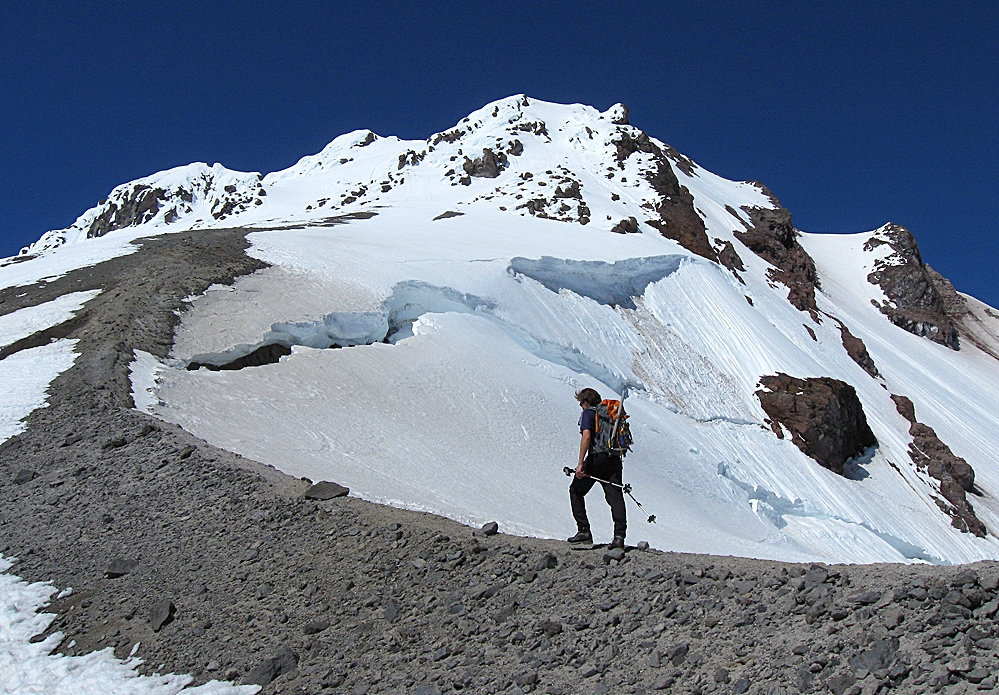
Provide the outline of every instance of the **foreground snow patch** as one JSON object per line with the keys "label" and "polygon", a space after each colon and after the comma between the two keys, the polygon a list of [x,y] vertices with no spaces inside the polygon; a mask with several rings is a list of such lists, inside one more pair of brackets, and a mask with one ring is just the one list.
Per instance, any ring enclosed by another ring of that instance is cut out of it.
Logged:
{"label": "foreground snow patch", "polygon": [[191,695],[252,695],[260,690],[259,686],[236,686],[227,682],[211,681],[195,688],[186,688],[194,679],[187,675],[141,676],[134,669],[143,662],[139,658],[117,659],[111,648],[80,656],[65,656],[51,653],[64,639],[61,633],[54,633],[41,642],[31,643],[30,639],[47,629],[56,615],[36,612],[47,605],[56,588],[46,582],[29,583],[7,572],[12,565],[12,561],[0,555],[0,673],[0,691],[6,695],[36,694],[57,695],[133,695],[173,695],[180,692]]}
{"label": "foreground snow patch", "polygon": [[47,405],[46,390],[54,379],[74,365],[76,356],[73,350],[77,340],[63,339],[41,346],[20,351],[0,361],[0,381],[3,385],[3,392],[0,398],[0,443],[26,430],[23,419],[37,408]]}

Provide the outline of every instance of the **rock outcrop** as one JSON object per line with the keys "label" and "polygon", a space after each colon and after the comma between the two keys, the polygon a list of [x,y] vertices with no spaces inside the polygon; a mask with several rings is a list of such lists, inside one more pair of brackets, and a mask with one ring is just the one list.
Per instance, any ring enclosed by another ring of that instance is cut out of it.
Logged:
{"label": "rock outcrop", "polygon": [[743,262],[731,241],[718,239],[715,240],[718,250],[718,262],[734,273],[740,272],[745,270]]}
{"label": "rock outcrop", "polygon": [[508,162],[506,154],[501,151],[498,154],[489,148],[484,148],[482,156],[474,159],[470,159],[466,157],[462,167],[466,174],[471,177],[492,178],[498,177],[501,171],[507,166]]}
{"label": "rock outcrop", "polygon": [[[104,210],[91,223],[87,233],[87,238],[94,238],[103,236],[109,232],[150,221],[158,212],[161,204],[167,201],[166,191],[161,188],[154,188],[144,185],[137,185],[119,201],[108,200]],[[191,193],[187,192],[186,203],[191,201]]]}
{"label": "rock outcrop", "polygon": [[[877,261],[867,279],[882,289],[888,301],[876,305],[891,322],[909,332],[947,346],[955,350],[959,349],[958,332],[947,308],[948,303],[938,289],[939,280],[935,283],[932,275],[938,275],[923,263],[916,241],[907,228],[889,222],[874,234],[865,244],[864,251],[871,251],[886,243],[892,250],[891,254]],[[950,299],[951,307],[957,310],[959,298],[955,291]]]}
{"label": "rock outcrop", "polygon": [[953,454],[947,445],[940,440],[933,428],[917,421],[912,401],[908,397],[892,394],[892,398],[899,413],[910,422],[909,434],[914,438],[909,448],[910,457],[918,470],[923,471],[940,482],[940,493],[946,501],[936,500],[941,509],[952,517],[952,524],[961,531],[973,533],[983,538],[987,533],[985,525],[978,519],[966,493],[976,494],[974,470],[964,459]]}
{"label": "rock outcrop", "polygon": [[657,216],[646,220],[647,224],[657,229],[665,237],[676,241],[688,250],[709,260],[717,261],[717,255],[707,236],[703,220],[694,207],[692,193],[680,183],[670,164],[670,159],[666,152],[644,132],[632,127],[621,126],[614,141],[617,161],[621,164],[636,151],[652,155],[651,165],[641,173],[659,196],[657,201],[645,204]]}
{"label": "rock outcrop", "polygon": [[[941,299],[944,310],[954,323],[959,335],[959,340],[969,342],[994,358],[999,359],[999,345],[994,327],[991,331],[969,306],[968,300],[956,290],[951,282],[927,264],[924,264],[925,270]],[[998,317],[989,314],[990,308],[985,308],[986,316],[993,319]]]}
{"label": "rock outcrop", "polygon": [[784,284],[789,290],[788,300],[799,310],[808,312],[817,320],[815,289],[819,284],[814,261],[796,239],[798,234],[793,225],[791,215],[766,188],[761,186],[775,204],[774,208],[744,206],[743,210],[750,218],[749,225],[739,216],[747,231],[736,231],[735,236],[754,253],[774,266],[768,273],[771,280]]}
{"label": "rock outcrop", "polygon": [[829,470],[842,476],[846,460],[861,454],[869,447],[877,444],[877,440],[869,426],[860,401],[854,388],[845,382],[828,377],[796,378],[779,372],[776,376],[765,376],[760,379],[761,389],[756,392],[773,430],[779,438],[784,438],[784,428],[789,432],[793,443],[804,453]]}
{"label": "rock outcrop", "polygon": [[872,377],[877,378],[881,376],[873,359],[870,355],[863,340],[852,334],[848,327],[842,321],[838,321],[839,326],[841,333],[842,344],[849,355],[860,367]]}

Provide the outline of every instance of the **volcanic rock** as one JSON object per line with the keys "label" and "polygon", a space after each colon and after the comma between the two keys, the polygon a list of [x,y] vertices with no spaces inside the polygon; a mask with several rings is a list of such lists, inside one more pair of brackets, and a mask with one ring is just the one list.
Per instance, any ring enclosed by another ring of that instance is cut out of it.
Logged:
{"label": "volcanic rock", "polygon": [[647,224],[659,230],[664,237],[675,240],[691,252],[713,261],[717,261],[717,256],[707,237],[703,220],[694,207],[692,194],[679,181],[671,166],[670,158],[646,133],[630,126],[620,126],[615,142],[617,161],[622,162],[637,151],[652,155],[650,163],[643,171],[642,175],[659,195],[659,200],[651,206],[658,217],[646,220]]}
{"label": "volcanic rock", "polygon": [[162,627],[172,621],[174,614],[176,610],[174,604],[168,600],[160,600],[151,607],[149,614],[149,620],[151,628],[155,632],[159,631]]}
{"label": "volcanic rock", "polygon": [[768,273],[772,280],[780,282],[789,288],[788,300],[798,309],[816,316],[815,289],[819,284],[814,261],[797,240],[798,233],[793,226],[791,213],[780,205],[776,198],[763,187],[775,204],[776,208],[754,207],[743,206],[743,210],[749,215],[750,224],[743,223],[748,229],[743,232],[736,231],[735,236],[753,252],[774,266]]}
{"label": "volcanic rock", "polygon": [[773,430],[781,439],[784,435],[781,425],[790,432],[792,440],[801,451],[828,469],[842,475],[844,464],[849,458],[859,455],[868,447],[876,445],[877,441],[867,422],[862,405],[853,387],[842,381],[827,377],[800,379],[781,373],[775,376],[763,376],[759,382],[764,388],[756,392]]}
{"label": "volcanic rock", "polygon": [[639,231],[638,226],[638,220],[634,217],[628,217],[630,218],[623,219],[611,228],[611,232],[622,234],[635,233]]}
{"label": "volcanic rock", "polygon": [[501,152],[498,154],[489,148],[484,148],[482,156],[473,160],[466,157],[462,167],[466,174],[471,177],[492,178],[498,177],[500,173],[507,165],[508,161],[505,153]]}
{"label": "volcanic rock", "polygon": [[110,564],[105,573],[108,578],[117,578],[129,574],[137,568],[138,564],[138,560],[133,559],[115,558]]}
{"label": "volcanic rock", "polygon": [[917,421],[912,401],[908,397],[892,394],[892,398],[899,413],[910,422],[909,434],[914,438],[909,447],[910,458],[919,470],[924,470],[932,477],[939,481],[941,494],[951,506],[944,508],[952,518],[953,525],[963,531],[972,533],[983,538],[987,532],[985,525],[977,518],[973,507],[967,498],[966,492],[975,492],[975,471],[964,459],[953,454],[949,447],[940,440],[933,428]]}
{"label": "volcanic rock", "polygon": [[[909,229],[889,222],[866,242],[864,249],[870,251],[884,244],[889,245],[893,253],[875,263],[874,269],[868,276],[868,281],[881,287],[888,300],[879,305],[879,309],[896,325],[913,334],[925,337],[954,349],[959,349],[958,333],[953,320],[947,311],[947,304],[939,291],[928,267],[922,261],[917,244]],[[956,309],[957,303],[951,298],[951,307]]]}
{"label": "volcanic rock", "polygon": [[331,481],[321,481],[308,488],[303,495],[304,499],[323,500],[328,500],[341,497],[346,497],[349,493],[349,488],[343,486]]}
{"label": "volcanic rock", "polygon": [[20,469],[13,479],[14,484],[18,485],[22,485],[33,480],[33,479],[37,477],[37,472],[27,469]]}
{"label": "volcanic rock", "polygon": [[745,268],[742,260],[735,249],[731,241],[716,239],[716,243],[720,244],[720,249],[718,252],[718,261],[731,271],[744,271]]}
{"label": "volcanic rock", "polygon": [[279,677],[296,669],[299,661],[299,656],[289,649],[285,649],[259,662],[244,676],[244,683],[264,686],[269,684]]}
{"label": "volcanic rock", "polygon": [[870,355],[863,340],[852,334],[847,326],[839,321],[842,343],[849,356],[866,372],[871,376],[875,378],[879,378],[880,374],[874,361]]}
{"label": "volcanic rock", "polygon": [[128,196],[122,201],[120,206],[114,202],[108,202],[104,211],[94,219],[89,228],[87,234],[88,238],[100,237],[110,232],[129,226],[140,224],[153,218],[158,211],[160,203],[165,200],[166,192],[160,188],[154,189],[148,186],[139,184],[135,186]]}

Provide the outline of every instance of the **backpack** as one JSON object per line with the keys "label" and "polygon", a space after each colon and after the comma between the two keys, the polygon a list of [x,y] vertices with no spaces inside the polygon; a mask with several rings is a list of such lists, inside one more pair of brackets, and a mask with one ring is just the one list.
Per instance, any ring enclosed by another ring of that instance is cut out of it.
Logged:
{"label": "backpack", "polygon": [[608,399],[603,401],[595,408],[596,416],[595,422],[596,426],[592,448],[593,453],[605,453],[623,458],[630,449],[633,442],[627,415],[624,411],[621,401]]}

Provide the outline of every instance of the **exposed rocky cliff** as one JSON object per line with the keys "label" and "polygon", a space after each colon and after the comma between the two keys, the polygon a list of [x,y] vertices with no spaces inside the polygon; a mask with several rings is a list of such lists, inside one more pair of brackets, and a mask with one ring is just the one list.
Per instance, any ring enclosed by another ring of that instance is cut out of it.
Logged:
{"label": "exposed rocky cliff", "polygon": [[[876,262],[874,269],[868,276],[868,282],[880,286],[888,300],[878,305],[879,309],[896,325],[916,335],[925,337],[954,349],[959,349],[958,333],[952,317],[948,314],[947,305],[934,280],[929,267],[923,263],[916,241],[907,228],[889,222],[869,239],[864,248],[869,251],[886,244],[892,249],[891,254]],[[956,309],[960,303],[951,299],[952,307]]]}
{"label": "exposed rocky cliff", "polygon": [[774,203],[775,208],[757,207],[743,207],[743,211],[749,216],[749,223],[736,215],[746,228],[746,231],[736,231],[735,236],[753,252],[774,266],[769,272],[770,278],[787,286],[789,290],[788,299],[797,309],[808,312],[817,319],[815,296],[815,290],[819,283],[814,261],[799,243],[790,212],[781,206],[775,197],[761,185]]}
{"label": "exposed rocky cliff", "polygon": [[871,376],[875,378],[879,378],[880,374],[874,361],[869,353],[863,340],[853,334],[847,326],[841,321],[837,320],[841,333],[842,342],[845,349],[851,358],[866,372]]}
{"label": "exposed rocky cliff", "polygon": [[999,352],[995,346],[997,342],[994,326],[991,328],[983,322],[982,318],[996,320],[997,316],[989,308],[984,308],[985,317],[981,317],[971,310],[968,299],[957,291],[951,282],[927,264],[925,269],[941,300],[946,314],[952,319],[962,341],[967,341],[998,360]]}
{"label": "exposed rocky cliff", "polygon": [[688,189],[680,183],[671,166],[669,156],[644,132],[629,126],[620,126],[615,141],[618,162],[622,163],[635,152],[644,152],[652,155],[652,164],[642,174],[659,196],[658,201],[646,203],[646,207],[657,215],[646,220],[647,224],[659,230],[662,235],[676,241],[688,250],[712,261],[718,261],[717,254],[711,245],[706,234],[704,222],[694,207],[693,197]]}

